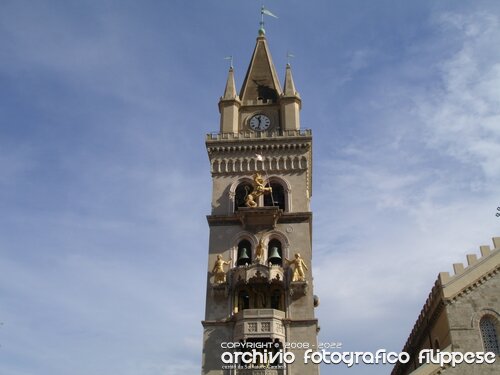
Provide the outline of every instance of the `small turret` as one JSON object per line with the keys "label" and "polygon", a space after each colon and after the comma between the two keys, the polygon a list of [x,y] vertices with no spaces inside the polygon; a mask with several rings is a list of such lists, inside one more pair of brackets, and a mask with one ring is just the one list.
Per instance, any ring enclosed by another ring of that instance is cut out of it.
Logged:
{"label": "small turret", "polygon": [[227,133],[234,133],[238,132],[238,125],[239,109],[241,105],[241,102],[237,94],[235,82],[234,77],[234,73],[232,65],[229,70],[225,89],[224,94],[219,101],[219,111],[221,115],[220,132]]}
{"label": "small turret", "polygon": [[301,100],[300,96],[296,90],[292,75],[291,68],[290,64],[287,64],[286,69],[284,86],[284,90],[282,95],[280,99],[281,107],[281,114],[283,121],[285,130],[299,130],[300,126],[300,118]]}
{"label": "small turret", "polygon": [[233,100],[238,98],[238,96],[236,92],[236,89],[234,77],[234,71],[232,66],[231,66],[228,73],[228,76],[224,93],[223,97],[220,99],[225,100]]}

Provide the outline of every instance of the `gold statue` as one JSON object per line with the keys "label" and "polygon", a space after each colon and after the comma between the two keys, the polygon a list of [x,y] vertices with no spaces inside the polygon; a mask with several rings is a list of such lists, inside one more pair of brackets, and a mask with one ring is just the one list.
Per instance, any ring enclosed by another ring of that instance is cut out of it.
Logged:
{"label": "gold statue", "polygon": [[225,261],[223,260],[221,254],[217,255],[217,259],[215,262],[212,273],[214,274],[214,282],[218,284],[225,283],[226,281],[226,273],[224,270],[224,265],[230,265],[230,263],[232,259],[230,257],[229,261]]}
{"label": "gold statue", "polygon": [[264,248],[265,248],[263,239],[262,237],[259,241],[259,243],[256,248],[256,257],[255,259],[257,263],[261,264],[263,260],[264,254]]}
{"label": "gold statue", "polygon": [[258,206],[257,200],[261,195],[266,194],[272,193],[272,187],[265,187],[265,182],[263,177],[259,173],[255,173],[253,177],[254,182],[253,184],[253,188],[252,192],[247,194],[245,198],[245,205],[248,207],[254,208]]}
{"label": "gold statue", "polygon": [[294,265],[293,275],[292,276],[292,280],[293,282],[298,281],[306,281],[304,269],[304,267],[307,271],[308,269],[305,263],[301,257],[299,253],[295,253],[295,259],[291,260],[289,260],[285,258],[286,262],[290,265]]}

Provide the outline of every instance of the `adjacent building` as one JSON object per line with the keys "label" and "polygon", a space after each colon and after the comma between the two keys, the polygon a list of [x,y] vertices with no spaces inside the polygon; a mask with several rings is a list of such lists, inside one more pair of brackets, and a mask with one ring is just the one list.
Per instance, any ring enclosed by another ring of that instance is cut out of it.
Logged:
{"label": "adjacent building", "polygon": [[[493,238],[493,250],[488,246],[481,246],[479,259],[474,253],[467,256],[468,265],[464,267],[462,263],[453,264],[454,274],[450,276],[448,272],[441,272],[437,279],[405,345],[403,350],[411,355],[411,361],[406,364],[398,363],[394,368],[391,375],[433,375],[437,374],[454,375],[500,375],[500,350],[499,346],[500,330],[500,237]],[[443,367],[424,358],[419,359],[419,353],[430,348],[435,356],[439,352],[492,352],[496,354],[496,360],[494,364],[464,363],[458,364],[454,367],[448,365]]]}

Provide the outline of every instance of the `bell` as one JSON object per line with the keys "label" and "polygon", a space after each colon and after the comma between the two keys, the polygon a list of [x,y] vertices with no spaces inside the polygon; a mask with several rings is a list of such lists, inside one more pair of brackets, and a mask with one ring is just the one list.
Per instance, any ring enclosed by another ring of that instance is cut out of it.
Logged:
{"label": "bell", "polygon": [[250,258],[247,253],[247,249],[245,248],[241,248],[239,252],[239,256],[237,261],[237,265],[239,266],[249,264],[250,262]]}
{"label": "bell", "polygon": [[277,247],[272,247],[270,250],[269,257],[268,259],[270,264],[277,265],[281,265],[282,263],[282,259],[279,253],[279,251]]}

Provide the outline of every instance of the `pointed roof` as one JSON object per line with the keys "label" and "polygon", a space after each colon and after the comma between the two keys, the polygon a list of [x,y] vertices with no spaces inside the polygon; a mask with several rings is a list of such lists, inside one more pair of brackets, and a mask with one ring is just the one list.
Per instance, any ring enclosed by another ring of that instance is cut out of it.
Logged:
{"label": "pointed roof", "polygon": [[224,94],[221,98],[221,100],[237,100],[238,98],[235,84],[233,67],[231,66],[228,73],[228,76],[225,89]]}
{"label": "pointed roof", "polygon": [[286,64],[286,69],[284,87],[284,91],[283,93],[285,97],[295,97],[300,98],[300,94],[296,91],[295,86],[292,75],[291,68],[290,64]]}
{"label": "pointed roof", "polygon": [[240,97],[243,102],[248,101],[255,101],[259,99],[266,101],[271,100],[276,102],[282,91],[265,37],[262,33],[257,39],[256,45],[240,93]]}

